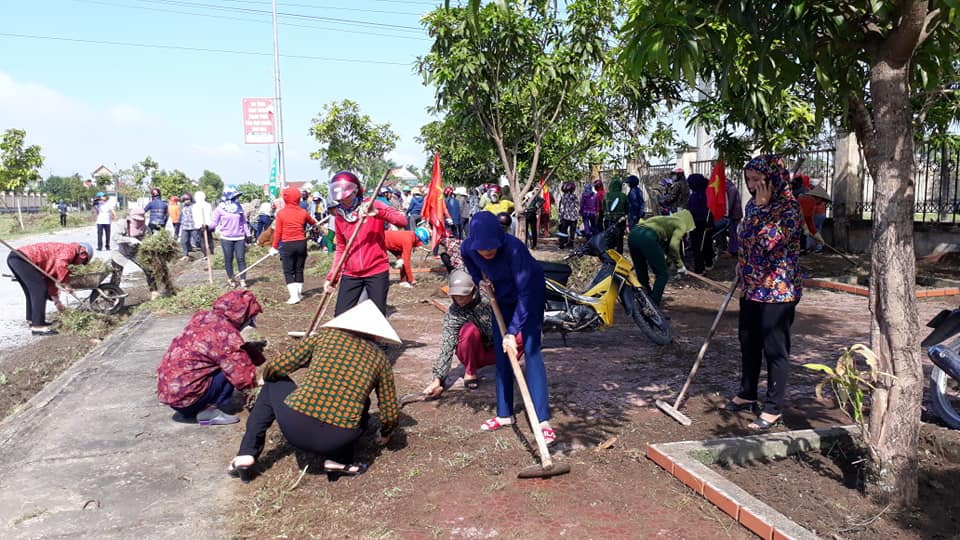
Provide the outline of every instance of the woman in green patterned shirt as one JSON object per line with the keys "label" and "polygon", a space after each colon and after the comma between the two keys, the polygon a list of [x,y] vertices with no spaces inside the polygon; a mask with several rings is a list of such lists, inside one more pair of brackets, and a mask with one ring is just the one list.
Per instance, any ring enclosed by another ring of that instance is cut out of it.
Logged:
{"label": "woman in green patterned shirt", "polygon": [[[263,378],[265,382],[249,417],[237,457],[232,460],[227,472],[247,482],[252,477],[251,469],[264,448],[266,432],[275,420],[289,443],[300,449],[325,456],[324,471],[336,475],[358,475],[366,470],[367,464],[352,463],[354,444],[361,436],[367,423],[371,391],[377,391],[381,425],[378,443],[385,446],[399,421],[399,411],[391,365],[375,340],[400,343],[400,339],[374,303],[368,300],[328,322],[315,334],[300,341],[281,355],[264,364]],[[290,379],[289,374],[303,367],[308,369],[299,386]]]}

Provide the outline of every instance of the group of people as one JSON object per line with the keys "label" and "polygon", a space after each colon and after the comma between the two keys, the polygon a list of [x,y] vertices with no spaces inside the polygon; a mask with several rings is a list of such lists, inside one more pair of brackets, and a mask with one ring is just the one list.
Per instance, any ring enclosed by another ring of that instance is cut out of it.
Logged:
{"label": "group of people", "polygon": [[[342,275],[328,274],[323,287],[328,291],[339,285],[335,317],[315,333],[267,360],[261,342],[245,342],[241,333],[263,309],[250,290],[233,290],[220,297],[209,311],[199,312],[171,344],[158,369],[158,396],[182,418],[211,426],[240,421],[229,409],[234,391],[245,392],[255,386],[255,369],[260,365],[263,382],[228,472],[248,480],[264,447],[266,430],[277,421],[286,439],[295,447],[323,455],[325,471],[333,475],[355,475],[366,471],[367,464],[353,462],[353,448],[368,425],[371,392],[376,392],[380,411],[379,445],[388,443],[398,424],[399,413],[391,365],[385,356],[383,343],[401,343],[385,316],[388,281],[387,224],[404,231],[408,217],[400,210],[364,194],[359,178],[346,171],[335,174],[330,183],[336,241],[335,262],[346,256]],[[550,422],[549,392],[541,345],[544,304],[544,273],[526,245],[506,230],[496,213],[481,211],[473,215],[447,282],[451,303],[441,323],[440,347],[423,394],[436,398],[444,393],[454,354],[464,366],[463,384],[467,390],[479,387],[478,369],[495,365],[496,414],[478,427],[491,432],[514,423],[512,357],[523,357],[526,378],[545,441],[552,444],[558,437]],[[729,411],[751,410],[756,416],[748,427],[762,432],[781,422],[789,366],[790,330],[802,292],[798,261],[803,228],[800,204],[791,191],[789,174],[779,157],[764,155],[752,159],[743,169],[750,197],[737,230],[738,279],[742,287],[739,322],[741,376],[738,390],[722,407]],[[669,257],[680,266],[679,249],[683,236],[694,232],[699,224],[692,210],[683,208],[671,214],[638,220],[629,227],[628,247],[638,269],[650,265],[656,270]],[[297,204],[299,193],[290,188],[282,193],[286,204],[276,215],[273,249],[281,256],[288,285],[302,286],[302,262],[305,251],[305,229],[315,218]],[[757,393],[763,360],[767,362],[767,394],[762,401]],[[356,250],[344,254],[344,244],[358,226]],[[615,218],[619,224],[630,219],[628,192],[625,210]],[[653,285],[652,294],[660,302],[665,282]],[[298,385],[289,377],[297,369],[307,369]],[[497,325],[494,310],[499,308],[505,327]],[[363,291],[369,300],[359,302]]]}

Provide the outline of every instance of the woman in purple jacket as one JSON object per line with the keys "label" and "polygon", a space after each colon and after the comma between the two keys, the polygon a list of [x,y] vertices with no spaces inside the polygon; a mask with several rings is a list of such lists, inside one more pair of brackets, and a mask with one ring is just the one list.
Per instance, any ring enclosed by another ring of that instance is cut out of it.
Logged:
{"label": "woman in purple jacket", "polygon": [[[241,193],[234,188],[227,188],[222,195],[221,202],[213,213],[211,219],[211,228],[215,229],[220,235],[220,240],[224,255],[224,265],[228,278],[232,281],[234,274],[233,263],[235,258],[239,272],[243,273],[246,269],[245,250],[245,244],[247,228],[247,223],[242,207],[237,200]],[[247,287],[245,280],[241,279],[238,284],[243,288]]]}

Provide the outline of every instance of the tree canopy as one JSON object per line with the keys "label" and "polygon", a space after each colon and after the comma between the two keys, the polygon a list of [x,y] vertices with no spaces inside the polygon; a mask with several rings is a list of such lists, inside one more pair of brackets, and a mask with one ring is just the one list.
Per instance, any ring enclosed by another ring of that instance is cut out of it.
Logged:
{"label": "tree canopy", "polygon": [[39,170],[44,161],[40,147],[36,145],[25,146],[26,131],[8,128],[0,139],[0,190],[19,190],[29,183],[39,181],[41,177]]}
{"label": "tree canopy", "polygon": [[350,100],[325,104],[319,116],[313,119],[309,132],[321,146],[311,154],[311,158],[319,160],[324,167],[332,171],[345,170],[357,171],[367,177],[378,177],[387,167],[385,160],[386,154],[394,149],[399,138],[392,130],[390,124],[375,124],[369,116],[362,113],[358,104]]}

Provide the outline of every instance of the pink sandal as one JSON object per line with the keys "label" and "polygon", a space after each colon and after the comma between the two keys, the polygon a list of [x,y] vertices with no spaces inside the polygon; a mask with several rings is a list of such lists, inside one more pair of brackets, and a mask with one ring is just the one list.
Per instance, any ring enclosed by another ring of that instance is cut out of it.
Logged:
{"label": "pink sandal", "polygon": [[499,429],[503,427],[509,426],[513,424],[513,419],[511,418],[509,422],[501,422],[501,419],[498,417],[494,417],[487,420],[482,424],[480,429],[483,431],[494,431]]}
{"label": "pink sandal", "polygon": [[546,444],[549,445],[553,444],[556,440],[556,436],[555,431],[551,428],[542,428],[541,430]]}

